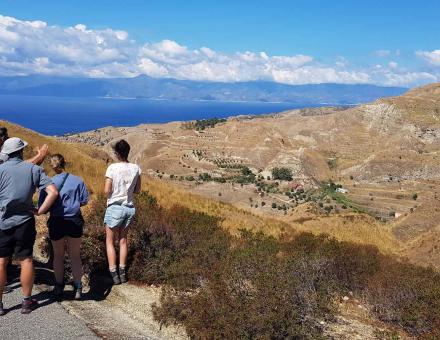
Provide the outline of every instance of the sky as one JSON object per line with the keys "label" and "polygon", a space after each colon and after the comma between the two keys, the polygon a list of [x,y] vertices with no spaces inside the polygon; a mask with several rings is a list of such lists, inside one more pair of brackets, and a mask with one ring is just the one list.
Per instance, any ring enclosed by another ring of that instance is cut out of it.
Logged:
{"label": "sky", "polygon": [[111,77],[131,77],[144,74],[154,77],[170,77],[180,79],[227,82],[261,80],[290,84],[327,83],[368,83],[381,85],[410,87],[440,81],[440,0],[415,1],[305,0],[224,0],[220,1],[204,0],[167,1],[115,0],[0,0],[0,76],[39,74],[62,76]]}

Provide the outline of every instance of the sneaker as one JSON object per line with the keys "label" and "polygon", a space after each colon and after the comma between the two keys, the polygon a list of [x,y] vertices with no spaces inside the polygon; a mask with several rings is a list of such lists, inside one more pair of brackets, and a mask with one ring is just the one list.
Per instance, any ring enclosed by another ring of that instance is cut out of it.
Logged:
{"label": "sneaker", "polygon": [[82,298],[82,285],[80,285],[74,284],[74,293],[75,291],[74,299],[77,300],[81,300]]}
{"label": "sneaker", "polygon": [[119,271],[120,282],[122,283],[126,283],[127,281],[126,276],[126,272],[125,268],[120,268]]}
{"label": "sneaker", "polygon": [[38,307],[38,302],[34,299],[30,299],[32,300],[23,300],[22,305],[21,314],[28,314]]}
{"label": "sneaker", "polygon": [[75,294],[74,299],[77,300],[82,300],[82,288],[76,288],[75,290]]}
{"label": "sneaker", "polygon": [[117,271],[113,271],[115,272],[110,272],[111,275],[113,280],[114,285],[119,285],[121,282],[119,277]]}
{"label": "sneaker", "polygon": [[12,292],[12,288],[8,287],[10,286],[5,286],[3,292],[3,294],[6,294]]}
{"label": "sneaker", "polygon": [[63,296],[64,288],[64,284],[60,284],[56,283],[53,290],[52,291],[53,296],[57,299],[59,299]]}
{"label": "sneaker", "polygon": [[6,311],[3,306],[3,303],[0,303],[0,316],[2,316],[6,314]]}

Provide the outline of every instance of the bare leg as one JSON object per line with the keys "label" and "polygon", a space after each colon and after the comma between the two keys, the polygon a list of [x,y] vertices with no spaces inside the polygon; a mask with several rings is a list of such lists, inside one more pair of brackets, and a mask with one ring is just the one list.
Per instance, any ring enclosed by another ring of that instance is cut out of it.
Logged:
{"label": "bare leg", "polygon": [[21,273],[20,278],[22,288],[23,296],[26,297],[30,297],[32,293],[32,290],[34,282],[34,272],[33,261],[32,257],[28,257],[20,260],[21,269]]}
{"label": "bare leg", "polygon": [[128,251],[128,242],[127,237],[128,231],[128,227],[123,228],[121,227],[119,231],[119,235],[120,257],[119,261],[120,267],[124,267],[126,266],[126,262]]}
{"label": "bare leg", "polygon": [[53,264],[53,268],[56,281],[57,284],[62,285],[64,281],[64,266],[65,242],[66,242],[65,237],[61,239],[56,241],[52,241],[51,240],[54,254]]}
{"label": "bare leg", "polygon": [[82,264],[80,255],[81,247],[81,238],[72,238],[68,237],[67,239],[68,243],[68,247],[69,257],[71,261],[72,267],[72,272],[74,280],[76,283],[80,283],[82,278],[83,272]]}
{"label": "bare leg", "polygon": [[7,281],[7,266],[9,258],[0,258],[0,303],[2,300],[3,291]]}
{"label": "bare leg", "polygon": [[115,230],[113,230],[118,228],[113,228],[113,229],[106,226],[106,246],[107,256],[110,269],[111,268],[116,268],[116,253],[114,243],[115,234]]}

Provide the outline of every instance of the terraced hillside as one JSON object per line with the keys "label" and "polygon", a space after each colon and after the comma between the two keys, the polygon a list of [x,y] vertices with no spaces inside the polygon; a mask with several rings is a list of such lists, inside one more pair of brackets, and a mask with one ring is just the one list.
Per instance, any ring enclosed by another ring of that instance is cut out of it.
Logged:
{"label": "terraced hillside", "polygon": [[[395,227],[395,237],[407,242],[399,226],[407,219],[425,219],[421,213],[440,189],[439,173],[440,165],[438,152],[440,145],[440,84],[432,84],[421,88],[412,90],[402,96],[382,99],[372,103],[351,108],[326,108],[295,110],[272,115],[235,117],[203,129],[192,128],[185,123],[177,122],[160,125],[143,125],[136,127],[116,128],[108,127],[86,133],[67,136],[61,139],[71,142],[83,142],[101,147],[108,151],[110,142],[122,137],[127,139],[133,146],[135,159],[150,176],[176,184],[185,190],[236,206],[257,215],[279,219],[293,225],[298,225],[301,207],[305,203],[314,203],[318,213],[330,218],[349,213],[352,208],[370,215],[385,229]],[[330,180],[340,185],[345,191],[335,198],[321,195],[322,185]],[[278,180],[272,177],[272,171],[276,166],[291,169],[291,181]],[[304,197],[294,191],[298,185],[305,189]],[[410,232],[411,238],[418,237],[420,233]],[[253,177],[244,175],[249,169]]]}

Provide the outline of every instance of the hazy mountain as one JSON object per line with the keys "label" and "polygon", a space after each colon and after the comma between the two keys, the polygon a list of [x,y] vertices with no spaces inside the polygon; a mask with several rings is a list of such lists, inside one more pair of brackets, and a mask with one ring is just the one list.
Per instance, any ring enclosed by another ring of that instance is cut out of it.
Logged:
{"label": "hazy mountain", "polygon": [[372,85],[351,84],[330,84],[288,85],[265,81],[239,82],[235,83],[205,82],[181,80],[166,78],[161,79],[148,77],[144,75],[132,78],[116,78],[106,79],[39,76],[5,77],[0,78],[0,94],[7,94],[41,96],[82,97],[131,97],[151,99],[188,100],[254,101],[269,102],[288,102],[302,104],[354,104],[372,101],[381,97],[394,96],[401,94],[408,89],[397,87],[384,87]]}

